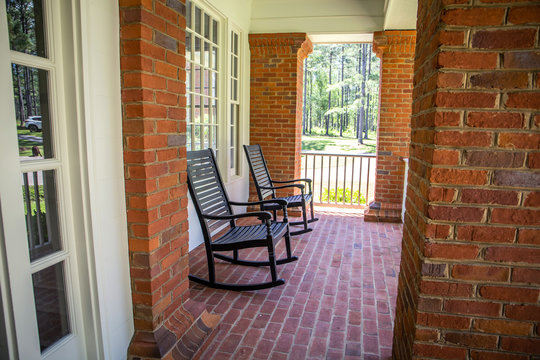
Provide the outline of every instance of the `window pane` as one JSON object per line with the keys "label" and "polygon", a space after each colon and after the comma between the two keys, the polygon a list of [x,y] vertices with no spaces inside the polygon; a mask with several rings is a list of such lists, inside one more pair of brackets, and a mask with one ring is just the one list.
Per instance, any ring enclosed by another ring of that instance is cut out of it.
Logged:
{"label": "window pane", "polygon": [[214,130],[212,136],[212,148],[217,150],[216,151],[216,153],[218,148],[217,133],[217,127],[214,127],[213,130]]}
{"label": "window pane", "polygon": [[213,38],[212,40],[216,45],[218,42],[218,24],[216,20],[213,20],[213,29],[212,34]]}
{"label": "window pane", "polygon": [[194,107],[194,116],[193,123],[200,123],[201,121],[201,105],[200,100],[201,102],[200,96],[196,96],[195,94],[194,98],[195,102]]}
{"label": "window pane", "polygon": [[209,40],[211,40],[210,35],[210,22],[211,22],[210,18],[208,14],[204,14],[204,37]]}
{"label": "window pane", "polygon": [[213,100],[212,102],[213,104],[212,109],[212,113],[213,123],[216,124],[218,123],[217,114],[217,107],[218,105],[216,100]]}
{"label": "window pane", "polygon": [[194,92],[196,93],[200,93],[200,76],[201,70],[199,65],[194,65],[194,69],[193,73],[194,79]]}
{"label": "window pane", "polygon": [[212,69],[217,70],[218,56],[218,49],[216,47],[212,47]]}
{"label": "window pane", "polygon": [[185,38],[186,46],[186,60],[191,60],[191,33],[187,32],[186,33],[186,40]]}
{"label": "window pane", "polygon": [[192,143],[191,144],[192,139],[192,135],[191,133],[192,127],[191,125],[187,125],[186,130],[186,147],[188,152],[189,150],[190,152]]}
{"label": "window pane", "polygon": [[63,337],[70,333],[68,313],[64,280],[64,270],[63,261],[33,274],[32,277],[36,311],[41,352],[44,351]]}
{"label": "window pane", "polygon": [[211,96],[216,97],[217,97],[217,73],[213,72],[212,73],[212,82],[211,87],[212,89]]}
{"label": "window pane", "polygon": [[205,97],[203,99],[204,113],[204,117],[203,119],[204,123],[209,123],[210,121],[210,111],[209,106],[210,108],[209,102],[209,98]]}
{"label": "window pane", "polygon": [[204,42],[204,65],[209,66],[210,66],[210,43],[208,42]]}
{"label": "window pane", "polygon": [[49,111],[48,76],[48,71],[15,64],[12,64],[12,73],[14,100],[15,104],[17,128],[17,135],[19,147],[19,155],[21,161],[47,158],[53,158],[53,152]]}
{"label": "window pane", "polygon": [[22,192],[24,204],[30,260],[33,261],[55,252],[61,250],[58,211],[57,196],[54,170],[22,173]]}
{"label": "window pane", "polygon": [[202,62],[202,54],[201,56],[202,49],[201,44],[201,40],[199,37],[195,36],[195,52],[194,56],[195,56],[194,60],[196,63],[201,64]]}
{"label": "window pane", "polygon": [[198,150],[202,149],[201,146],[201,134],[200,125],[193,125],[194,131],[194,148],[191,150]]}
{"label": "window pane", "polygon": [[206,68],[203,72],[204,76],[204,85],[203,94],[207,96],[211,95],[210,94],[209,90],[210,84],[210,71],[207,69]]}
{"label": "window pane", "polygon": [[210,146],[210,127],[208,126],[204,126],[203,141],[203,149],[209,148]]}
{"label": "window pane", "polygon": [[192,9],[192,3],[190,0],[186,0],[186,26],[189,28],[193,27],[192,26],[192,13],[191,15]]}
{"label": "window pane", "polygon": [[42,0],[6,0],[6,8],[9,31],[10,49],[12,50],[42,57],[46,57],[45,36],[43,10]]}
{"label": "window pane", "polygon": [[197,7],[195,7],[195,31],[199,34],[201,35],[201,21],[202,23],[201,14],[201,9]]}

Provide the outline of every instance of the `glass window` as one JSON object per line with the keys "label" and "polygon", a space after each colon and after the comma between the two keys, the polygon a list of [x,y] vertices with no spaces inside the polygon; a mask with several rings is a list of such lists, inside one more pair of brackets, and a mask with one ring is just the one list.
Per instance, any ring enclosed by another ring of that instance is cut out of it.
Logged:
{"label": "glass window", "polygon": [[6,8],[9,31],[10,49],[16,51],[42,57],[47,57],[45,42],[45,32],[43,12],[43,5],[41,0],[6,0]]}
{"label": "glass window", "polygon": [[16,64],[12,64],[12,69],[13,91],[15,106],[17,126],[17,135],[19,146],[19,156],[21,161],[41,159],[54,157],[52,144],[51,123],[49,111],[48,71]]}
{"label": "glass window", "polygon": [[64,264],[61,262],[34,273],[32,277],[39,336],[41,352],[44,351],[63,337],[70,333],[69,319],[64,280]]}
{"label": "glass window", "polygon": [[33,261],[55,252],[61,249],[60,235],[58,217],[58,209],[56,187],[55,170],[48,170],[46,171],[38,171],[26,172],[22,174],[22,192],[24,204],[28,242],[29,246],[30,260]]}
{"label": "glass window", "polygon": [[219,118],[217,108],[219,101],[217,87],[220,74],[218,66],[218,59],[220,48],[216,41],[219,37],[219,22],[213,15],[197,4],[188,0],[186,4],[187,17],[186,40],[186,81],[190,83],[186,85],[187,100],[187,133],[186,140],[187,150],[197,150],[212,147],[217,151]]}
{"label": "glass window", "polygon": [[230,175],[239,175],[239,155],[239,132],[240,110],[239,82],[240,72],[240,59],[239,44],[240,34],[236,31],[231,31],[230,44],[230,95],[229,99],[230,103],[229,122],[229,149],[228,153],[229,163],[229,171]]}

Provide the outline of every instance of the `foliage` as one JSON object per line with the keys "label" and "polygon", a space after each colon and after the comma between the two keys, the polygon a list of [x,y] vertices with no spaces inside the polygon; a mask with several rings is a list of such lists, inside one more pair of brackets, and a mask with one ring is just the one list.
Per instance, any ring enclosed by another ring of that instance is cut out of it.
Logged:
{"label": "foliage", "polygon": [[343,202],[347,203],[351,203],[351,199],[353,204],[365,204],[366,202],[365,196],[357,190],[352,193],[352,199],[351,196],[351,188],[345,188],[345,190],[341,187],[337,187],[337,197],[335,189],[328,190],[328,188],[324,188],[321,198],[321,202],[330,202],[343,203]]}
{"label": "foliage", "polygon": [[[30,224],[33,230],[27,229],[29,233],[33,235],[31,241],[30,239],[31,244],[39,244],[38,220],[40,222],[40,226],[42,230],[43,241],[48,242],[47,222],[45,197],[43,185],[39,185],[38,188],[39,196],[38,194],[39,204],[39,213],[37,209],[36,195],[34,186],[30,185],[29,189],[30,215],[29,220],[27,217],[27,228]],[[29,216],[28,215],[25,186],[22,186],[22,190],[24,207],[25,215]]]}
{"label": "foliage", "polygon": [[[9,32],[10,49],[15,51],[34,55],[45,56],[44,35],[42,30],[36,30],[36,19],[42,20],[42,10],[41,1],[37,0],[6,0],[6,9]],[[41,114],[41,101],[46,101],[40,97],[40,87],[45,93],[47,85],[45,79],[40,77],[44,77],[47,71],[38,71],[37,69],[22,65],[16,64],[12,64],[12,72],[15,108],[16,110],[16,116],[19,120],[19,125],[22,126],[24,120],[30,116]]]}
{"label": "foliage", "polygon": [[378,91],[380,66],[378,58],[372,53],[371,44],[337,44],[325,45],[317,44],[305,63],[303,134],[317,134],[331,136],[347,136],[361,139],[368,138],[368,131],[375,131],[378,108]]}

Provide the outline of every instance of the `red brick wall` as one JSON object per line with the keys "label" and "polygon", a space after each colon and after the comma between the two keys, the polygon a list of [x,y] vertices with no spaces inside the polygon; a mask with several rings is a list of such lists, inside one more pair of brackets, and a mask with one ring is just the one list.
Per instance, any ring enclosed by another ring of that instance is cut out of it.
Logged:
{"label": "red brick wall", "polygon": [[278,34],[250,34],[249,39],[251,54],[250,111],[250,144],[260,144],[268,164],[270,174],[274,180],[285,180],[300,177],[301,163],[301,145],[303,78],[303,61],[312,50],[312,45],[305,33],[282,33]]}
{"label": "red brick wall", "polygon": [[540,305],[540,191],[540,95],[537,72],[540,67],[540,51],[538,47],[539,7],[531,3],[500,0],[477,0],[443,1],[419,0],[415,63],[409,180],[394,336],[394,357],[400,359],[418,358],[457,359],[531,359],[540,353]]}
{"label": "red brick wall", "polygon": [[400,158],[409,156],[410,127],[410,118],[412,107],[412,86],[415,39],[416,31],[385,31],[374,33],[373,49],[381,59],[380,102],[379,117],[377,127],[377,160],[375,194],[374,201],[381,204],[382,208],[389,207],[401,208],[403,196],[404,171],[405,167],[404,163]]}
{"label": "red brick wall", "polygon": [[183,41],[185,37],[185,7],[182,1],[174,0],[132,1],[120,0],[122,97],[125,185],[127,208],[131,281],[135,331],[129,350],[130,357],[161,358],[180,352],[186,352],[180,340],[204,309],[189,302],[188,263],[188,235],[185,130],[185,49]]}

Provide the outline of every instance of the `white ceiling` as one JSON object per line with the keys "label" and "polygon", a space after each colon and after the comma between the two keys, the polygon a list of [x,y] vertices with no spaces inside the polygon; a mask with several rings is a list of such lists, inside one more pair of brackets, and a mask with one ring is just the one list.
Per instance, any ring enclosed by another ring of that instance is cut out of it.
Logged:
{"label": "white ceiling", "polygon": [[416,25],[416,12],[417,0],[279,0],[253,0],[252,5],[250,33],[289,32],[303,32],[308,33],[313,42],[359,42],[368,41],[365,35],[385,29],[414,29]]}
{"label": "white ceiling", "polygon": [[387,0],[385,13],[384,28],[386,30],[403,30],[416,29],[417,8],[418,0]]}

